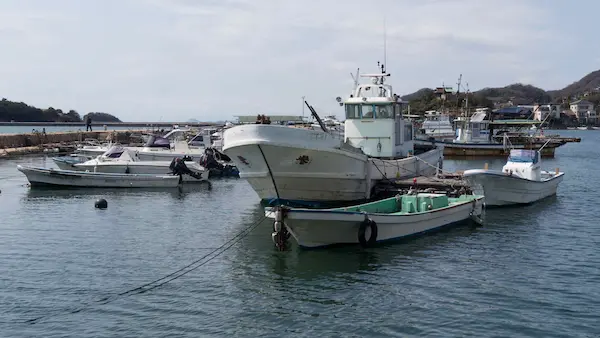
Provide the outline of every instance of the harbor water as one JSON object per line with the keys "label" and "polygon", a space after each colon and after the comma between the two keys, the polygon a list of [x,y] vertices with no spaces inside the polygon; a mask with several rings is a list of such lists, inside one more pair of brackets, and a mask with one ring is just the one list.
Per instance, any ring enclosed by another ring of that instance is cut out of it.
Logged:
{"label": "harbor water", "polygon": [[[561,131],[562,136],[582,137],[582,141],[558,148],[555,159],[544,159],[542,164],[548,171],[558,167],[566,173],[556,196],[529,206],[486,210],[486,225],[479,228],[462,227],[412,240],[366,249],[351,247],[306,251],[292,245],[291,251],[276,252],[271,241],[272,223],[264,221],[228,249],[187,274],[146,292],[126,292],[169,274],[213,251],[262,219],[264,214],[257,195],[243,179],[214,180],[210,190],[204,186],[180,191],[104,190],[32,190],[26,186],[27,180],[15,169],[16,164],[52,165],[48,157],[27,157],[0,161],[0,337],[348,337],[599,337],[600,304],[600,223],[598,215],[600,196],[600,131]],[[488,161],[490,168],[500,168],[506,160],[444,161],[445,170],[480,168]],[[94,200],[105,197],[109,207],[104,210],[94,209]],[[41,316],[37,322],[24,322]]]}

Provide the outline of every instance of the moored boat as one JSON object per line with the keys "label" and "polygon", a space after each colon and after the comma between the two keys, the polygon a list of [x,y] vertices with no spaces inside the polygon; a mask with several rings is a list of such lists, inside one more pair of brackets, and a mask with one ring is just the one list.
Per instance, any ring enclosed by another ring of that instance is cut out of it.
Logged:
{"label": "moored boat", "polygon": [[239,125],[228,129],[223,134],[223,152],[230,157],[237,167],[241,177],[246,179],[262,200],[277,199],[281,200],[315,202],[336,201],[358,201],[370,198],[372,188],[377,181],[393,178],[405,178],[434,175],[443,162],[443,146],[430,143],[415,147],[412,123],[404,120],[403,112],[406,105],[385,81],[389,75],[381,64],[381,73],[360,75],[372,80],[367,84],[359,84],[357,80],[351,96],[343,102],[341,97],[336,100],[345,107],[344,136],[329,129],[309,104],[305,102],[321,129],[315,130],[268,124]]}
{"label": "moored boat", "polygon": [[25,175],[32,186],[86,187],[101,188],[174,188],[180,185],[180,176],[170,175],[129,174],[101,173],[65,170],[48,168],[41,168],[19,165],[17,165],[17,169]]}
{"label": "moored boat", "polygon": [[[451,158],[474,157],[503,157],[508,156],[511,149],[539,149],[543,146],[540,154],[544,157],[554,157],[556,148],[571,142],[580,142],[579,138],[566,138],[555,135],[545,135],[540,127],[544,122],[524,119],[496,120],[487,119],[493,114],[487,109],[477,109],[472,115],[465,118],[456,119],[456,137],[451,140],[435,141],[444,145],[444,156]],[[420,140],[421,143],[430,140]]]}
{"label": "moored boat", "polygon": [[359,244],[364,247],[368,247],[380,242],[399,239],[441,229],[471,219],[481,224],[484,197],[480,195],[462,195],[456,198],[451,198],[444,194],[419,193],[415,194],[409,193],[373,202],[343,208],[325,209],[312,209],[290,208],[278,206],[265,208],[265,216],[274,220],[273,240],[279,248],[285,247],[285,243],[290,234],[297,242],[300,247],[309,248],[323,247],[336,244]]}
{"label": "moored boat", "polygon": [[541,170],[541,155],[539,150],[511,150],[507,162],[503,167],[501,171],[484,169],[472,169],[464,171],[463,176],[475,190],[482,190],[487,206],[496,206],[520,204],[528,204],[556,194],[559,183],[563,180],[564,173],[557,170],[553,172]]}
{"label": "moored boat", "polygon": [[182,173],[185,182],[200,182],[208,179],[208,171],[198,163],[193,161],[189,158],[183,157],[178,161],[171,159],[167,161],[141,161],[134,152],[124,147],[118,146],[113,146],[101,155],[93,159],[79,163],[73,163],[73,160],[62,158],[52,158],[58,168],[65,170],[110,173],[137,174],[166,175],[176,173]]}

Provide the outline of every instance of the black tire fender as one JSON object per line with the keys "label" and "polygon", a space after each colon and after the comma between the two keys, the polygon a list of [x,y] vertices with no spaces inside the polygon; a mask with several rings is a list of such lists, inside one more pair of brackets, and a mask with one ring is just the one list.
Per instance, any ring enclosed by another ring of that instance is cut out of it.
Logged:
{"label": "black tire fender", "polygon": [[[360,245],[364,248],[372,246],[376,243],[377,239],[378,232],[378,228],[376,222],[369,218],[366,218],[360,225],[358,231],[358,238]],[[366,230],[368,228],[370,228],[371,234],[369,238],[365,238]]]}

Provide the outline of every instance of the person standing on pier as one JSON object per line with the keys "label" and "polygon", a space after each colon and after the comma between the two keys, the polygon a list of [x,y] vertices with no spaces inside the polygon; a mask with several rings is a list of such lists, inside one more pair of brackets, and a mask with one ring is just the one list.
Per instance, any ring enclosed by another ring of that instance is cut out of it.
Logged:
{"label": "person standing on pier", "polygon": [[91,118],[91,114],[88,113],[86,116],[85,120],[86,126],[86,133],[88,130],[89,127],[89,131],[92,131],[92,127],[91,124],[92,120]]}

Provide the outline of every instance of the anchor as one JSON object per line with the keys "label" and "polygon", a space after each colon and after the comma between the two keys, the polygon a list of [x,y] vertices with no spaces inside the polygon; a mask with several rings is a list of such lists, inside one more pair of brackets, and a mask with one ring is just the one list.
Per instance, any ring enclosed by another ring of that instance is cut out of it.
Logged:
{"label": "anchor", "polygon": [[273,231],[272,235],[272,239],[276,247],[280,251],[285,251],[287,247],[288,241],[291,235],[287,229],[284,222],[285,215],[287,210],[280,206],[275,207],[275,220],[273,226],[274,233]]}

